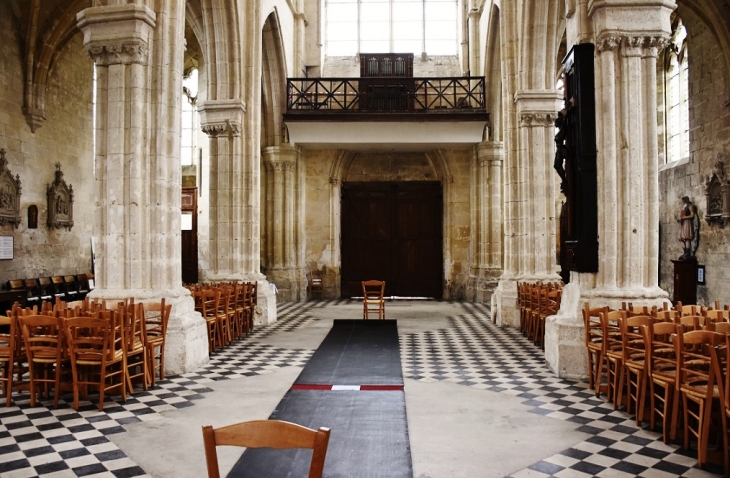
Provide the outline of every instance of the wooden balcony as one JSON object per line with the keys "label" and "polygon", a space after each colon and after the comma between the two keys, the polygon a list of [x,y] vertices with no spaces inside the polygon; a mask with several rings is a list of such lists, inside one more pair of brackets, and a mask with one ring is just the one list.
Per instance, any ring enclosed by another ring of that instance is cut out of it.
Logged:
{"label": "wooden balcony", "polygon": [[365,77],[361,78],[290,78],[287,82],[288,101],[285,122],[308,121],[464,121],[489,121],[485,106],[485,77],[444,77],[428,78],[406,77]]}

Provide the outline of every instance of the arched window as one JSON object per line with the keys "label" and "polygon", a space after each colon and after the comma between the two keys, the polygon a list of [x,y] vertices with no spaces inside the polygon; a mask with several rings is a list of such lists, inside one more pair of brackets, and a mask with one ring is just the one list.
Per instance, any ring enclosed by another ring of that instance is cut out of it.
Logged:
{"label": "arched window", "polygon": [[669,46],[664,50],[664,71],[665,117],[666,159],[668,163],[689,157],[689,104],[688,100],[689,94],[687,32],[678,16],[673,25],[673,32]]}
{"label": "arched window", "polygon": [[458,50],[457,35],[458,28],[457,17],[457,0],[326,0],[326,55],[331,56],[353,56],[359,53],[406,53],[440,55],[456,55]]}
{"label": "arched window", "polygon": [[199,122],[196,103],[198,91],[198,69],[192,69],[183,79],[182,112],[181,143],[181,165],[191,165],[195,164],[196,142],[196,135],[199,128]]}

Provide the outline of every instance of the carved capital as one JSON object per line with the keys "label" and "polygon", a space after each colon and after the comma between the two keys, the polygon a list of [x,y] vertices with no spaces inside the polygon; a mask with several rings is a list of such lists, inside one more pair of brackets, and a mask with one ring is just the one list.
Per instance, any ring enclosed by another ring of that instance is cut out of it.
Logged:
{"label": "carved capital", "polygon": [[616,51],[621,44],[622,38],[619,36],[607,36],[599,39],[596,45],[596,47],[599,52],[612,51]]}
{"label": "carved capital", "polygon": [[122,64],[128,65],[131,64],[146,64],[148,55],[148,46],[146,42],[138,41],[130,41],[106,45],[87,45],[86,50],[89,55],[97,65],[106,66]]}
{"label": "carved capital", "polygon": [[266,161],[264,163],[265,169],[269,172],[288,172],[293,173],[296,169],[296,163],[292,161]]}
{"label": "carved capital", "polygon": [[552,127],[554,122],[554,115],[549,113],[537,112],[532,112],[528,113],[522,113],[520,117],[520,126],[527,127]]}
{"label": "carved capital", "polygon": [[207,123],[201,127],[202,131],[211,137],[226,136],[240,136],[241,126],[239,123],[230,120],[226,120],[221,123]]}
{"label": "carved capital", "polygon": [[235,136],[239,136],[242,128],[244,114],[246,110],[245,104],[240,100],[230,99],[232,100],[211,100],[202,102],[198,106],[198,111],[200,114],[202,130],[211,137],[219,136],[225,134]]}

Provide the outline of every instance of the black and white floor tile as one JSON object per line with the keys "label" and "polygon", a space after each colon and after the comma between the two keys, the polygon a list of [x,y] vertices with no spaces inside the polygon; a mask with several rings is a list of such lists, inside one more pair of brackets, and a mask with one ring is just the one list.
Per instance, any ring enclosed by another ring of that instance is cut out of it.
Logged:
{"label": "black and white floor tile", "polygon": [[[694,452],[685,452],[675,445],[664,445],[659,434],[637,427],[634,420],[623,411],[616,411],[602,399],[595,398],[585,384],[556,378],[545,366],[542,351],[530,343],[517,330],[499,328],[491,322],[488,307],[477,304],[454,303],[454,313],[447,328],[400,336],[404,377],[421,381],[447,381],[517,397],[533,413],[576,423],[589,437],[585,441],[512,474],[512,478],[549,477],[629,477],[712,477],[723,473],[718,467],[698,470]],[[240,376],[260,375],[285,366],[303,366],[312,354],[311,350],[283,349],[260,341],[276,332],[294,331],[315,321],[313,309],[356,303],[349,301],[313,301],[278,305],[278,322],[267,327],[259,327],[250,336],[215,354],[208,365],[195,372],[168,378],[147,392],[138,391],[124,403],[108,398],[102,413],[94,403],[84,402],[77,412],[69,404],[71,396],[65,395],[56,410],[48,400],[31,409],[27,394],[8,408],[0,406],[0,475],[4,478],[93,476],[98,477],[149,476],[109,440],[109,435],[125,432],[125,424],[162,419],[161,412],[193,406],[211,391],[207,384]]]}
{"label": "black and white floor tile", "polygon": [[696,467],[696,452],[683,450],[676,445],[664,445],[660,434],[636,426],[635,419],[622,410],[616,411],[602,398],[596,398],[586,384],[557,378],[545,365],[542,351],[522,336],[518,330],[499,327],[492,323],[486,309],[475,308],[474,304],[463,304],[470,313],[449,318],[450,327],[418,334],[401,336],[401,355],[405,377],[426,382],[440,380],[519,397],[532,413],[580,424],[579,430],[591,435],[586,441],[511,474],[512,478],[571,477],[677,477],[714,477],[722,474],[721,467],[709,465],[703,470]]}

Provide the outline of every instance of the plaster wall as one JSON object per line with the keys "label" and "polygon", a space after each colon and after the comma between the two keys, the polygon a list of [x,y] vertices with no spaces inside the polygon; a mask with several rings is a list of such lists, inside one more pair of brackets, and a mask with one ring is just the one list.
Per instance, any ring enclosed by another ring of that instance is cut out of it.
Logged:
{"label": "plaster wall", "polygon": [[[468,150],[441,150],[424,153],[373,153],[361,152],[349,154],[334,150],[304,150],[302,155],[305,171],[305,264],[308,269],[318,269],[324,272],[325,298],[338,298],[340,291],[340,251],[339,236],[340,226],[339,181],[361,182],[384,181],[427,181],[440,180],[443,186],[444,224],[444,299],[464,299],[469,274],[470,256],[470,195],[469,168],[473,153]],[[335,177],[334,163],[344,156],[341,167],[343,177]]]}
{"label": "plaster wall", "polygon": [[[10,225],[0,226],[0,235],[14,236],[14,259],[0,261],[0,284],[12,279],[87,272],[91,270],[91,238],[93,227],[94,186],[92,132],[92,62],[83,49],[81,34],[75,35],[64,48],[54,70],[50,74],[46,99],[46,121],[32,134],[23,114],[23,84],[24,78],[20,43],[8,2],[0,2],[0,44],[5,45],[0,50],[0,148],[5,148],[9,168],[14,176],[19,175],[22,187],[21,204],[22,224],[16,229]],[[55,162],[60,162],[66,183],[74,187],[74,227],[69,231],[65,229],[50,230],[47,225],[47,185],[54,181]],[[28,208],[31,204],[38,207],[38,229],[28,229]]]}
{"label": "plaster wall", "polygon": [[675,219],[681,207],[681,197],[686,195],[696,204],[700,217],[700,240],[696,255],[699,263],[706,266],[706,285],[697,287],[697,303],[711,304],[716,300],[726,303],[730,302],[730,263],[727,259],[730,248],[730,228],[706,224],[704,217],[707,209],[704,188],[704,178],[711,174],[718,157],[724,161],[726,175],[730,170],[730,96],[727,91],[730,78],[718,41],[697,16],[687,9],[681,9],[682,19],[688,31],[690,157],[668,164],[660,170],[660,286],[669,292],[671,298],[674,292],[672,259],[678,258],[683,252],[677,237],[679,227]]}

